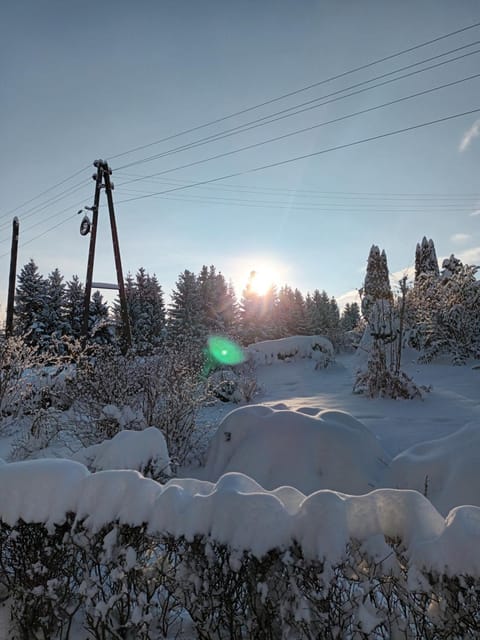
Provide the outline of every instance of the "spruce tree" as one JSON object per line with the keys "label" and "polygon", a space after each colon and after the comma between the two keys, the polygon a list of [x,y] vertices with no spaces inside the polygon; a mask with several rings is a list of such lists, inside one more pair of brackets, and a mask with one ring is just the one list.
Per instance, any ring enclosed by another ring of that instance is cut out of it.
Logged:
{"label": "spruce tree", "polygon": [[27,343],[34,345],[39,344],[44,333],[42,314],[46,301],[46,282],[42,275],[38,272],[38,268],[32,258],[21,270],[17,280],[18,284],[16,290],[14,314],[15,314],[15,322],[14,329],[16,334],[24,337]]}
{"label": "spruce tree", "polygon": [[74,275],[71,281],[67,282],[65,293],[65,318],[67,325],[67,332],[73,337],[80,338],[83,320],[84,298],[84,288],[77,275]]}
{"label": "spruce tree", "polygon": [[112,321],[111,321],[107,302],[103,298],[101,292],[97,290],[92,295],[89,308],[89,332],[94,342],[104,345],[109,344],[114,340],[114,330]]}
{"label": "spruce tree", "polygon": [[169,308],[167,324],[169,341],[174,342],[180,340],[192,340],[197,343],[204,339],[206,331],[204,326],[203,307],[198,280],[194,273],[186,269],[179,277],[176,283],[176,287],[172,293],[172,302]]}
{"label": "spruce tree", "polygon": [[439,267],[434,244],[432,239],[426,240],[428,239],[424,236],[421,242],[416,244],[415,261],[415,282],[417,282],[419,277],[423,275],[438,277],[439,275]]}
{"label": "spruce tree", "polygon": [[368,320],[372,306],[377,301],[383,300],[391,303],[393,299],[389,278],[389,273],[385,251],[380,252],[379,246],[372,245],[368,258],[366,274],[363,287],[361,291],[362,295],[362,313],[365,319]]}

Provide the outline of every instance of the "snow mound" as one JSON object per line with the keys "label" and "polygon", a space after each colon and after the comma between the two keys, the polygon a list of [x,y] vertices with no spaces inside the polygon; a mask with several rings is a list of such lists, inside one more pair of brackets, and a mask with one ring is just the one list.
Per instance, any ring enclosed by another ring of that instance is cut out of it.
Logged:
{"label": "snow mound", "polygon": [[283,485],[290,485],[307,494],[320,489],[329,489],[359,495],[379,486],[388,460],[388,455],[368,428],[349,414],[339,411],[320,411],[314,416],[301,412],[280,409],[275,410],[263,405],[254,405],[233,410],[222,420],[208,450],[203,478],[214,481],[227,472],[240,472],[246,474],[268,489],[275,489]]}
{"label": "snow mound", "polygon": [[453,508],[462,505],[473,505],[480,506],[480,424],[470,423],[458,431],[446,437],[417,444],[396,456],[391,464],[388,476],[388,486],[405,489],[414,489],[425,494],[440,512],[445,515]]}
{"label": "snow mound", "polygon": [[165,439],[161,431],[155,427],[150,427],[140,431],[122,430],[111,439],[81,450],[72,458],[84,464],[92,471],[131,469],[156,478],[162,475],[170,475],[169,456]]}
{"label": "snow mound", "polygon": [[258,342],[250,345],[246,348],[247,358],[256,365],[272,364],[279,362],[285,362],[302,359],[313,359],[316,363],[316,368],[325,368],[334,361],[334,349],[332,344],[329,339],[323,336],[315,335],[317,336],[293,336],[275,340],[270,340]]}

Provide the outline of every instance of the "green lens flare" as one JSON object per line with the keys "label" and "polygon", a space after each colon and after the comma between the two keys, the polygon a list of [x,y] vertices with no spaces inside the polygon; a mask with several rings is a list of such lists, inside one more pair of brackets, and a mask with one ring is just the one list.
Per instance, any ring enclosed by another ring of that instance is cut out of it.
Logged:
{"label": "green lens flare", "polygon": [[241,347],[231,340],[220,336],[213,336],[208,339],[208,355],[217,363],[230,366],[241,364],[246,359],[243,351]]}

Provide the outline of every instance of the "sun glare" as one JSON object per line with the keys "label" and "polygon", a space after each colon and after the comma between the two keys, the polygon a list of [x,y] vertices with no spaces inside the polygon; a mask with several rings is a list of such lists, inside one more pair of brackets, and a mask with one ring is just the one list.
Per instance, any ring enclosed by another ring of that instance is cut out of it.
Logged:
{"label": "sun glare", "polygon": [[261,296],[265,295],[272,286],[275,285],[278,278],[278,273],[272,268],[267,268],[263,267],[253,271],[250,277],[249,282],[252,291],[258,295]]}

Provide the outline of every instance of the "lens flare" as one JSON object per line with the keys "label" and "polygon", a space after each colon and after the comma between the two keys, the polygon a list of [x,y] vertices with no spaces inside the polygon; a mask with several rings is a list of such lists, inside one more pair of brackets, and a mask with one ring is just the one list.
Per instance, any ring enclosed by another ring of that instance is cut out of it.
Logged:
{"label": "lens flare", "polygon": [[207,340],[208,350],[208,354],[216,364],[228,365],[232,366],[240,364],[245,361],[245,355],[242,348],[233,341],[227,338],[219,336],[212,336]]}

